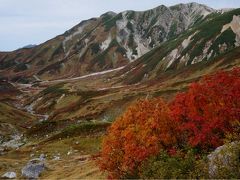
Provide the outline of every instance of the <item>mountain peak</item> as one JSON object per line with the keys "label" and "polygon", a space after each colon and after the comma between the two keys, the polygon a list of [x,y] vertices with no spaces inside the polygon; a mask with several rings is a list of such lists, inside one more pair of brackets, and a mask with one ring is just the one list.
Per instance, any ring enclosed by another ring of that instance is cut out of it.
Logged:
{"label": "mountain peak", "polygon": [[182,3],[172,6],[168,7],[173,11],[178,12],[182,12],[183,14],[183,12],[191,14],[193,16],[197,16],[195,17],[199,16],[199,15],[204,17],[211,13],[215,12],[216,10],[203,4],[201,4],[194,2],[190,2],[192,3],[185,3],[187,4]]}
{"label": "mountain peak", "polygon": [[112,11],[109,11],[105,13],[100,16],[100,17],[109,16],[114,16],[118,14]]}

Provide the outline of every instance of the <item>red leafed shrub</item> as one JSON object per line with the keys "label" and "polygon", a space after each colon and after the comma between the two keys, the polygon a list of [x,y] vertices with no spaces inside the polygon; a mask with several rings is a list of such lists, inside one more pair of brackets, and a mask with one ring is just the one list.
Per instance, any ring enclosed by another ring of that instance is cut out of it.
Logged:
{"label": "red leafed shrub", "polygon": [[108,135],[104,138],[101,155],[100,166],[102,170],[108,171],[110,178],[123,178],[138,177],[140,168],[143,162],[152,155],[156,155],[162,149],[166,149],[171,146],[176,142],[175,133],[175,123],[173,123],[169,117],[169,109],[163,100],[159,99],[155,99],[151,100],[142,100],[137,103],[129,108],[125,114],[114,122],[108,131]]}
{"label": "red leafed shrub", "polygon": [[193,83],[190,87],[188,91],[184,93],[178,94],[171,104],[170,107],[173,120],[180,124],[178,128],[182,136],[182,142],[187,141],[187,143],[193,147],[198,147],[203,149],[207,149],[216,147],[222,144],[226,134],[231,133],[236,129],[235,125],[239,124],[240,118],[240,67],[228,72],[219,72],[214,75],[208,76],[204,78],[197,83]]}

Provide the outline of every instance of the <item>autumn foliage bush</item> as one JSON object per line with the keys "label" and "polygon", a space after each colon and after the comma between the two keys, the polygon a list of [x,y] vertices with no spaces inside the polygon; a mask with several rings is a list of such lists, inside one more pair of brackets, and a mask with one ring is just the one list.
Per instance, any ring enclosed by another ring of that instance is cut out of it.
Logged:
{"label": "autumn foliage bush", "polygon": [[101,169],[108,171],[111,178],[127,177],[128,178],[138,177],[139,169],[143,161],[150,157],[150,156],[155,155],[159,152],[161,148],[167,148],[172,146],[176,141],[174,129],[175,124],[171,120],[169,117],[169,109],[167,105],[163,100],[159,99],[155,99],[151,100],[143,100],[130,107],[125,114],[114,122],[108,131],[108,135],[106,137],[103,142],[102,151],[102,158],[100,164]]}
{"label": "autumn foliage bush", "polygon": [[217,147],[223,144],[223,141],[227,134],[230,134],[236,132],[235,130],[239,129],[238,127],[240,119],[240,68],[231,71],[225,72],[218,72],[217,74],[205,77],[199,82],[192,84],[187,92],[179,94],[176,97],[173,101],[170,106],[171,109],[172,119],[179,124],[178,129],[180,132],[182,140],[181,141],[183,144],[186,141],[190,146],[194,147],[198,147],[201,149],[209,150],[209,149]]}
{"label": "autumn foliage bush", "polygon": [[186,147],[196,148],[203,152],[209,151],[218,146],[222,145],[225,137],[230,134],[239,134],[240,110],[240,67],[227,72],[221,72],[202,78],[199,82],[191,84],[187,92],[179,94],[167,105],[162,99],[142,100],[133,105],[125,112],[123,116],[116,120],[109,129],[107,135],[104,139],[101,153],[100,168],[108,173],[110,178],[134,178],[141,177],[141,167],[150,157],[158,155],[161,150],[168,152],[170,156],[174,156],[174,150]]}

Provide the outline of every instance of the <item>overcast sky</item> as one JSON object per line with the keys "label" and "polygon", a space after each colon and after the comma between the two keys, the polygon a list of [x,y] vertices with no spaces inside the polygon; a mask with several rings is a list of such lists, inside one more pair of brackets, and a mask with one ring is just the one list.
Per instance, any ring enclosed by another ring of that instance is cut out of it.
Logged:
{"label": "overcast sky", "polygon": [[[10,51],[29,44],[39,44],[64,32],[80,22],[81,21],[93,17],[97,17],[108,11],[120,12],[126,10],[144,10],[156,7],[163,4],[167,6],[183,3],[192,2],[191,0],[0,0],[0,51]],[[208,5],[209,6],[216,9],[225,8],[236,8],[240,7],[240,0],[195,0],[195,2]]]}

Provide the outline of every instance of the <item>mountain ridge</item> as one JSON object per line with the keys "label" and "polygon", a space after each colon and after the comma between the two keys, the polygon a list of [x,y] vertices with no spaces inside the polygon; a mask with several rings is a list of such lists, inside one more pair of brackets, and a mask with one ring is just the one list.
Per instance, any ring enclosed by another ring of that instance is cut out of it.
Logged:
{"label": "mountain ridge", "polygon": [[[55,37],[38,46],[28,50],[23,49],[9,53],[0,55],[1,68],[4,72],[4,69],[10,70],[12,75],[11,79],[15,81],[26,79],[34,80],[33,76],[36,75],[41,79],[50,79],[63,78],[75,76],[79,76],[120,67],[126,65],[140,57],[147,52],[173,36],[179,34],[184,31],[194,22],[204,17],[200,17],[207,11],[216,11],[211,8],[195,3],[183,4],[167,7],[162,5],[150,10],[137,12],[138,11],[126,11],[116,14],[112,12],[105,13],[98,18],[93,18],[81,22],[61,35]],[[195,12],[197,6],[199,11]],[[182,9],[185,9],[184,15]],[[177,19],[182,19],[182,22]]]}

